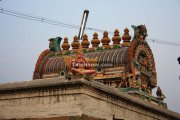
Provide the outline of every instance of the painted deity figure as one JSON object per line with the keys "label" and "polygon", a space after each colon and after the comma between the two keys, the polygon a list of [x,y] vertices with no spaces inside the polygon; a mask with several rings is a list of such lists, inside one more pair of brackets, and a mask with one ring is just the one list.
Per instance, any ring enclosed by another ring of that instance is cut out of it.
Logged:
{"label": "painted deity figure", "polygon": [[134,75],[134,73],[129,73],[128,78],[127,80],[129,85],[128,84],[129,87],[141,90],[141,85],[142,85],[140,77],[140,72],[137,70]]}
{"label": "painted deity figure", "polygon": [[123,72],[122,74],[121,72],[121,81],[118,86],[122,88],[127,88],[129,85],[128,77],[128,73],[127,72]]}
{"label": "painted deity figure", "polygon": [[92,68],[90,63],[86,61],[82,53],[79,53],[79,55],[78,53],[74,59],[72,59],[71,64],[71,71],[74,73],[78,73],[82,75],[85,74],[93,74],[97,72],[93,69]]}
{"label": "painted deity figure", "polygon": [[132,87],[135,88],[139,89],[140,91],[141,89],[141,83],[139,75],[137,73],[137,75],[133,77],[132,83]]}
{"label": "painted deity figure", "polygon": [[116,84],[114,80],[111,85],[111,87],[116,88],[117,85]]}

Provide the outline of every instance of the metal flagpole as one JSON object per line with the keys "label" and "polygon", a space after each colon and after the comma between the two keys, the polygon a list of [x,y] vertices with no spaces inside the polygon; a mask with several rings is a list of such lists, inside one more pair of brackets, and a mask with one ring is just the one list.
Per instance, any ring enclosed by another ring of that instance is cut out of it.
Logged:
{"label": "metal flagpole", "polygon": [[89,12],[88,10],[84,10],[83,17],[81,23],[80,30],[79,31],[78,40],[82,40],[82,36],[83,36],[86,24]]}

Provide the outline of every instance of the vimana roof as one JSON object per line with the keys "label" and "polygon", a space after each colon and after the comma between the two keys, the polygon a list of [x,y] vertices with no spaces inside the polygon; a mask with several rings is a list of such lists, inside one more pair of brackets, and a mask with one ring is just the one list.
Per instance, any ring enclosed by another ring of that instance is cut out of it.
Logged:
{"label": "vimana roof", "polygon": [[[157,84],[157,80],[156,71],[153,54],[146,40],[147,34],[147,30],[145,25],[133,26],[134,32],[134,37],[131,39],[128,28],[125,28],[123,36],[119,36],[119,31],[117,28],[114,32],[114,36],[110,39],[107,31],[104,31],[102,40],[99,40],[97,32],[93,34],[93,39],[88,41],[88,37],[85,33],[82,40],[78,40],[77,36],[74,36],[73,41],[70,45],[67,37],[64,38],[64,42],[61,44],[62,37],[52,38],[49,39],[49,49],[44,50],[39,57],[37,61],[33,77],[34,80],[46,78],[60,77],[66,79],[70,80],[74,79],[83,78],[89,80],[94,80],[128,93],[135,96],[139,95],[143,95],[152,100],[157,101],[154,103],[162,103],[161,106],[167,106],[162,101],[165,97],[162,93],[160,87],[157,92],[157,98],[152,96],[152,90]],[[89,47],[91,42],[92,47]],[[101,42],[102,46],[99,45]],[[72,49],[70,50],[71,45]],[[112,44],[110,44],[112,40]]]}

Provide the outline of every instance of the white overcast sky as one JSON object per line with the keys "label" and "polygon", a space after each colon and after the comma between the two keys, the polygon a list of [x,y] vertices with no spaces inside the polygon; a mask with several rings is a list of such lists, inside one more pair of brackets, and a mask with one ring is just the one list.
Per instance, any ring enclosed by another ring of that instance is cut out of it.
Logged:
{"label": "white overcast sky", "polygon": [[[136,25],[145,24],[148,30],[148,38],[158,39],[159,40],[180,43],[180,0],[0,0],[0,7],[17,11],[47,18],[69,24],[80,25],[83,12],[86,8],[90,11],[87,23],[87,26],[109,31],[114,31],[117,27],[123,35],[124,27],[128,27],[132,36],[133,36],[133,31],[130,25]],[[71,43],[74,35],[78,35],[78,29],[71,29],[58,26],[55,26],[43,23],[10,16],[0,13],[0,83],[29,80],[32,80],[33,73],[36,61],[42,51],[48,48],[48,38],[60,36],[64,38],[66,35],[69,39],[70,44]],[[154,54],[156,65],[158,81],[158,86],[160,86],[163,92],[167,97],[165,101],[168,105],[169,109],[180,113],[180,82],[179,78],[180,74],[180,66],[177,61],[177,59],[180,55],[180,46],[172,46],[153,43],[148,42]],[[93,31],[86,31],[84,32],[87,33],[90,41],[92,38]],[[98,32],[100,40],[103,34]],[[112,38],[112,35],[108,36]]]}

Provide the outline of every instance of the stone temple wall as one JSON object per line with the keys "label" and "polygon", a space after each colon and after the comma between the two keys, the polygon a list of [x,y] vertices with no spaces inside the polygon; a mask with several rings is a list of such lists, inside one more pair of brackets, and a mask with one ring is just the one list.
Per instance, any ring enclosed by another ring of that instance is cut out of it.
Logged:
{"label": "stone temple wall", "polygon": [[100,83],[94,81],[76,80],[67,81],[60,78],[55,78],[53,79],[49,79],[29,81],[12,83],[0,84],[0,119],[33,120],[176,120],[180,119],[180,114],[174,112],[169,110],[147,102],[124,93]]}

